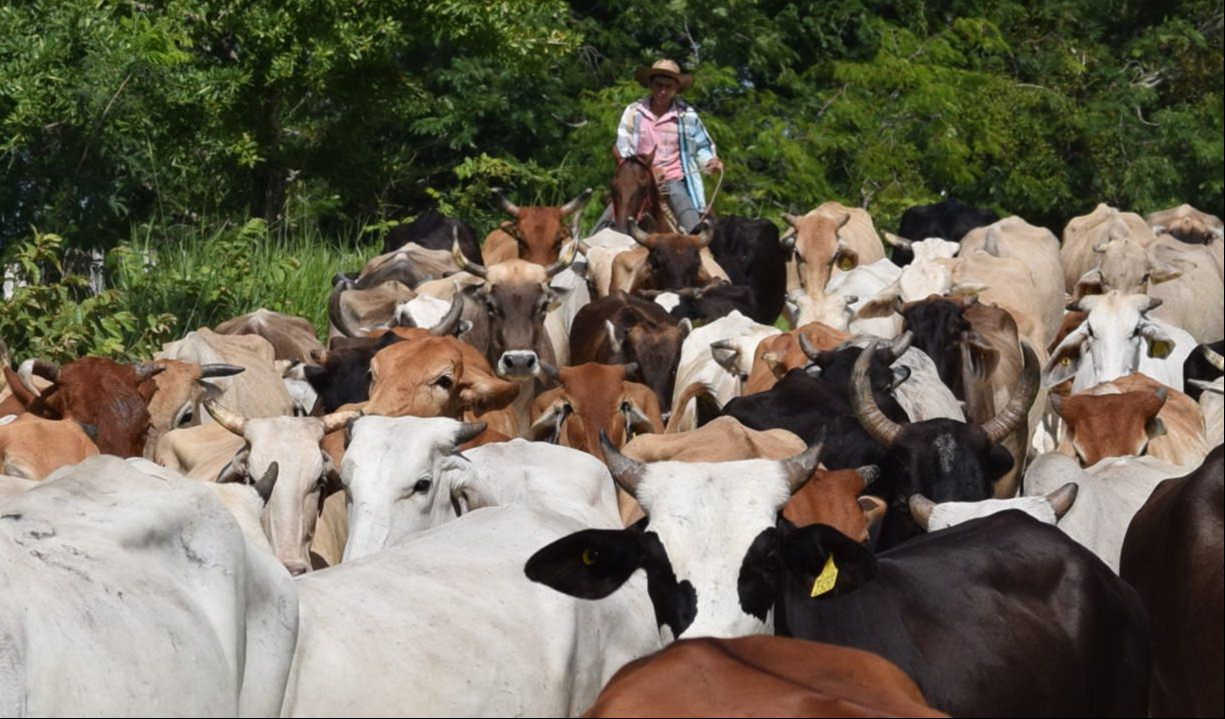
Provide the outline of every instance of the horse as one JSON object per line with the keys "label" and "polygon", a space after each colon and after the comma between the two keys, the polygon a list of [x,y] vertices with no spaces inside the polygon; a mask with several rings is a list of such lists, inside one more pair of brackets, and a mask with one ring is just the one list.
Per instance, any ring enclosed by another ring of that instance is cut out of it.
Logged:
{"label": "horse", "polygon": [[655,231],[664,231],[672,225],[652,169],[654,152],[648,155],[638,154],[622,159],[613,149],[618,163],[611,180],[613,213],[613,229],[624,234],[629,234],[629,220],[639,221],[645,216],[650,216],[655,222]]}

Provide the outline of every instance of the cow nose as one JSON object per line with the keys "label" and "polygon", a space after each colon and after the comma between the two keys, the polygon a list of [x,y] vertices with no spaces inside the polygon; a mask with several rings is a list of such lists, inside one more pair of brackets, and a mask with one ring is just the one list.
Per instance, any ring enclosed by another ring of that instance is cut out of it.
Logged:
{"label": "cow nose", "polygon": [[534,375],[539,369],[538,355],[533,351],[520,351],[505,351],[499,359],[498,368],[499,373],[505,377],[525,377]]}
{"label": "cow nose", "polygon": [[286,568],[292,576],[299,576],[312,570],[309,562],[299,561],[291,561],[284,564]]}

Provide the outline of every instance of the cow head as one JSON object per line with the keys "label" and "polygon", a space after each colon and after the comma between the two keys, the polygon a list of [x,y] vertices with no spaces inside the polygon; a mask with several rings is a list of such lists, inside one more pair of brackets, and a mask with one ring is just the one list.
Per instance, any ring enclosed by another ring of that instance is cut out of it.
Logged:
{"label": "cow head", "polygon": [[850,271],[859,265],[859,254],[838,236],[838,231],[851,220],[849,213],[836,221],[822,215],[810,213],[804,216],[785,214],[781,218],[793,228],[780,238],[785,248],[792,250],[802,266],[800,273],[801,284],[809,295],[817,297],[825,294],[825,289],[834,271]]}
{"label": "cow head", "polygon": [[339,478],[331,458],[320,446],[326,434],[338,430],[361,415],[359,411],[336,412],[322,417],[292,417],[246,418],[222,407],[211,399],[204,402],[205,408],[217,423],[244,440],[244,446],[221,472],[218,483],[235,482],[254,485],[266,504],[261,522],[275,554],[291,574],[296,575],[311,571],[309,550],[314,534],[316,520],[328,495],[340,488]]}
{"label": "cow head", "polygon": [[1031,496],[1008,499],[989,499],[976,502],[948,502],[936,503],[921,494],[912,495],[908,501],[910,512],[916,523],[925,531],[937,531],[976,519],[1012,509],[1021,511],[1044,523],[1054,525],[1070,510],[1078,495],[1078,484],[1068,483],[1045,496]]}
{"label": "cow head", "polygon": [[575,260],[578,243],[570,244],[556,263],[544,266],[518,259],[508,260],[488,268],[473,263],[463,256],[457,243],[452,247],[456,262],[468,272],[486,281],[474,292],[474,299],[485,307],[491,326],[487,358],[502,378],[526,382],[542,373],[543,362],[553,362],[552,349],[543,328],[547,313],[559,306],[563,298],[558,290],[550,286],[550,280],[568,267]]}
{"label": "cow head", "polygon": [[344,552],[344,562],[360,558],[394,544],[407,535],[441,524],[458,515],[448,474],[469,472],[469,462],[457,453],[457,447],[473,439],[484,431],[485,423],[465,423],[448,418],[386,417],[363,417],[352,424],[340,475],[347,496],[349,537]]}
{"label": "cow head", "polygon": [[828,471],[818,470],[813,479],[794,495],[782,511],[782,516],[794,525],[801,527],[819,523],[833,527],[843,534],[861,543],[869,541],[869,527],[885,513],[885,502],[878,497],[860,496],[881,475],[878,467],[869,465],[855,469]]}
{"label": "cow head", "polygon": [[196,426],[203,422],[201,404],[205,398],[220,396],[220,389],[207,380],[213,378],[233,376],[244,371],[245,367],[219,363],[197,364],[173,360],[158,361],[166,369],[152,379],[157,388],[148,404],[151,421],[145,445],[145,458],[150,459],[160,437],[173,429]]}
{"label": "cow head", "polygon": [[[806,324],[791,332],[766,338],[758,344],[748,382],[745,387],[745,395],[767,391],[790,370],[804,367],[811,362],[810,356],[815,353],[836,348],[852,336],[822,323],[814,322]],[[798,338],[801,334],[805,336],[805,347],[801,346]]]}
{"label": "cow head", "polygon": [[484,356],[466,343],[449,336],[429,336],[397,343],[378,351],[370,363],[371,389],[366,412],[386,416],[450,417],[459,419],[466,409],[479,413],[503,408],[513,402],[520,389],[518,384],[497,379]]}
{"label": "cow head", "polygon": [[701,250],[709,246],[714,236],[713,228],[704,223],[695,228],[698,234],[690,235],[671,233],[661,233],[649,234],[631,222],[631,236],[649,252],[646,261],[650,288],[657,290],[680,290],[700,287],[709,279],[702,270]]}
{"label": "cow head", "polygon": [[622,337],[618,337],[617,327],[609,320],[605,320],[605,331],[609,339],[613,355],[636,365],[644,384],[654,392],[661,408],[667,408],[671,401],[682,345],[692,328],[692,324],[687,319],[675,324],[668,321],[657,321],[645,319],[625,330]]}
{"label": "cow head", "polygon": [[[509,201],[499,188],[492,188],[493,198],[504,211],[514,219],[501,224],[500,228],[516,240],[519,250],[518,259],[540,265],[551,265],[559,261],[563,245],[578,236],[581,211],[593,193],[592,188],[588,188],[570,201],[559,207],[539,206],[518,206]],[[563,220],[572,216],[571,225],[567,226]]]}
{"label": "cow head", "polygon": [[[147,405],[156,388],[151,379],[165,369],[165,365],[158,363],[140,363],[133,365],[123,365],[106,358],[85,357],[63,366],[42,359],[31,359],[22,364],[15,376],[9,369],[5,368],[14,397],[31,413],[50,419],[68,419],[97,428],[98,434],[95,441],[101,453],[127,457],[141,457],[151,420]],[[51,381],[52,385],[40,391],[33,383],[34,374]]]}
{"label": "cow head", "polygon": [[603,459],[598,438],[605,432],[616,447],[623,447],[636,433],[661,433],[664,428],[658,399],[647,386],[626,380],[626,375],[634,369],[626,366],[587,363],[579,366],[562,368],[559,373],[560,387],[539,396],[533,409],[533,423],[529,435],[530,439],[557,443],[587,452]]}
{"label": "cow head", "polygon": [[97,432],[91,427],[85,427],[72,420],[48,420],[30,413],[0,417],[0,474],[8,476],[40,481],[59,467],[75,464],[99,452],[90,435]]}
{"label": "cow head", "polygon": [[1045,386],[1052,387],[1074,377],[1073,390],[1080,391],[1093,384],[1109,381],[1137,371],[1142,353],[1153,359],[1167,359],[1175,348],[1175,340],[1158,324],[1148,318],[1148,313],[1159,306],[1163,300],[1142,295],[1127,295],[1113,291],[1106,294],[1085,296],[1067,307],[1071,311],[1087,313],[1087,317],[1080,327],[1069,333],[1053,352],[1045,370]]}
{"label": "cow head", "polygon": [[1140,456],[1146,452],[1151,439],[1166,434],[1166,429],[1159,415],[1168,397],[1168,390],[1163,387],[1150,391],[1135,391],[1116,394],[1094,394],[1082,393],[1066,398],[1056,394],[1050,396],[1052,408],[1064,419],[1067,438],[1082,466],[1089,467],[1108,457]]}
{"label": "cow head", "polygon": [[1120,221],[1123,230],[1114,230],[1125,234],[1111,234],[1111,238],[1093,248],[1099,256],[1098,266],[1084,274],[1079,280],[1073,292],[1074,298],[1078,299],[1085,296],[1117,291],[1127,294],[1143,294],[1151,284],[1155,285],[1181,277],[1182,271],[1172,265],[1159,261],[1149,248],[1130,238],[1125,225]]}
{"label": "cow head", "polygon": [[[534,554],[525,567],[528,578],[575,597],[601,599],[619,588],[639,568],[644,569],[658,624],[665,639],[707,636],[729,637],[773,632],[772,611],[782,572],[792,568],[793,562],[812,559],[803,548],[829,527],[807,528],[784,536],[775,528],[777,513],[812,476],[820,457],[820,444],[784,461],[754,460],[717,463],[662,462],[647,464],[626,458],[603,436],[604,456],[617,486],[636,498],[647,515],[641,523],[623,530],[585,530],[556,541]],[[845,536],[834,552],[847,552],[848,568],[867,552]],[[863,579],[855,571],[840,574],[834,585],[852,585]]]}

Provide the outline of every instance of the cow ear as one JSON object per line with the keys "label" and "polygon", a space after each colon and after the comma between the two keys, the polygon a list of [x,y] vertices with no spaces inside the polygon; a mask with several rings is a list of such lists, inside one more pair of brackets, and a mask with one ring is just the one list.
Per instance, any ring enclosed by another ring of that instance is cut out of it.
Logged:
{"label": "cow ear", "polygon": [[1154,265],[1149,274],[1149,279],[1151,284],[1158,284],[1179,278],[1183,274],[1181,270],[1174,266],[1166,263],[1162,263]]}
{"label": "cow ear", "polygon": [[520,391],[520,387],[517,383],[501,380],[493,377],[485,376],[460,390],[460,397],[465,406],[473,409],[478,415],[488,411],[503,409],[513,403]]}
{"label": "cow ear", "polygon": [[682,340],[688,337],[693,330],[693,324],[690,318],[685,317],[678,324],[679,330],[680,328]]}
{"label": "cow ear", "polygon": [[1044,386],[1050,388],[1060,384],[1076,376],[1082,360],[1083,349],[1082,344],[1088,335],[1081,327],[1069,334],[1054,352],[1047,364],[1044,374]]}
{"label": "cow ear", "polygon": [[867,301],[856,311],[853,319],[872,319],[889,317],[901,311],[901,298],[895,289],[883,291]]}
{"label": "cow ear", "polygon": [[1104,294],[1104,280],[1100,268],[1096,268],[1086,272],[1078,281],[1072,293],[1075,301],[1087,296]]}
{"label": "cow ear", "polygon": [[883,517],[887,510],[887,503],[882,499],[878,497],[870,495],[858,497],[857,502],[863,514],[865,525],[869,528]]}
{"label": "cow ear", "polygon": [[870,551],[832,527],[821,524],[814,524],[784,534],[781,541],[781,558],[785,569],[799,578],[812,597],[837,596],[853,590],[874,578],[877,572],[877,561]]}
{"label": "cow ear", "polygon": [[642,565],[641,533],[630,530],[583,530],[553,542],[535,553],[525,565],[525,573],[528,579],[548,586],[566,595],[584,599],[602,599],[613,593]]}

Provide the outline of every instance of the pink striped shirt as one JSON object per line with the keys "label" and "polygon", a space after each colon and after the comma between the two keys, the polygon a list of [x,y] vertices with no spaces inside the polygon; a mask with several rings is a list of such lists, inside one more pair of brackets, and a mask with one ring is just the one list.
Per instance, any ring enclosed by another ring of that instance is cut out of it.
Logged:
{"label": "pink striped shirt", "polygon": [[653,165],[664,170],[664,180],[683,180],[684,174],[681,163],[678,133],[679,117],[674,105],[661,116],[657,117],[650,111],[649,102],[644,102],[639,105],[642,116],[639,126],[640,135],[637,153],[649,155],[653,150],[655,154]]}

